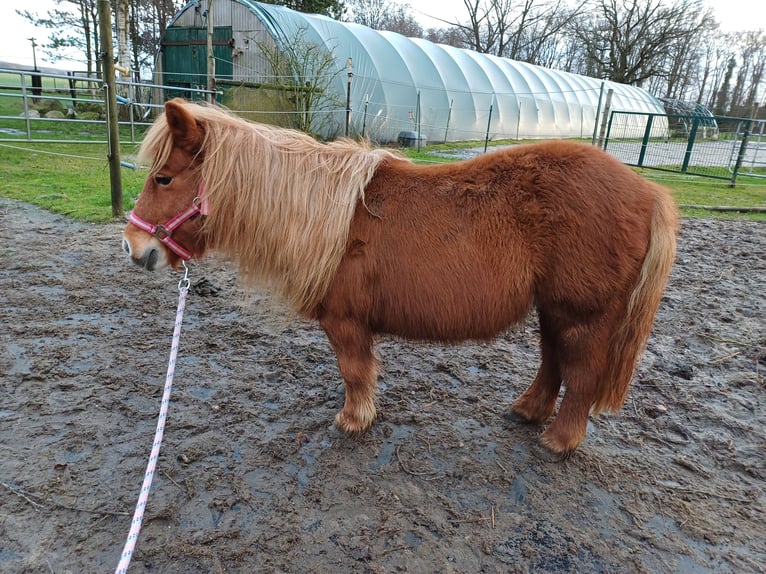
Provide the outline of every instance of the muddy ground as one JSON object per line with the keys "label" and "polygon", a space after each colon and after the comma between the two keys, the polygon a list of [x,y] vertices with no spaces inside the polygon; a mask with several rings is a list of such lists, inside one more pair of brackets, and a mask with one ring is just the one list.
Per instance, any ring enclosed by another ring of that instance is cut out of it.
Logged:
{"label": "muddy ground", "polygon": [[[678,258],[651,340],[624,409],[615,415],[593,417],[584,446],[565,462],[548,462],[536,444],[540,429],[516,423],[507,416],[509,405],[534,376],[538,359],[534,319],[492,344],[445,347],[381,340],[380,419],[362,439],[346,438],[331,425],[343,396],[335,361],[323,334],[315,326],[288,317],[266,297],[255,295],[245,307],[233,273],[222,261],[209,260],[192,267],[192,281],[208,280],[189,295],[165,439],[131,573],[302,572],[360,573],[587,572],[757,572],[766,564],[766,225],[757,222],[685,220]],[[120,251],[121,224],[85,225],[22,203],[0,200],[0,572],[50,573],[111,572],[115,568],[126,537],[156,425],[177,302],[176,273],[146,274],[130,265]]]}

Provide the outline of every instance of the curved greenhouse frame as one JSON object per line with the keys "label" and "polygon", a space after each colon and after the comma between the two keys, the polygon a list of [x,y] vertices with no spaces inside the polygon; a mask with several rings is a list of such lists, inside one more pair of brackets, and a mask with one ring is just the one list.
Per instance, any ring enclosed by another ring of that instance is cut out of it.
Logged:
{"label": "curved greenhouse frame", "polygon": [[[594,133],[599,100],[607,90],[613,90],[611,110],[660,114],[664,113],[663,103],[643,89],[559,71],[472,51],[410,38],[391,32],[374,30],[358,24],[339,22],[325,16],[304,14],[279,6],[246,0],[217,0],[214,4],[216,26],[230,26],[232,51],[243,45],[252,46],[246,34],[258,28],[281,50],[290,50],[294,39],[301,35],[305,41],[324,46],[338,66],[330,87],[337,100],[345,101],[348,88],[347,62],[351,57],[353,74],[350,85],[350,135],[362,135],[384,142],[396,140],[401,131],[417,131],[430,141],[472,140],[488,138],[587,138]],[[234,81],[253,82],[252,71],[265,68],[255,49],[245,53],[240,49],[231,58],[240,60],[231,77]],[[194,0],[181,9],[169,27],[193,26],[204,1]],[[346,116],[346,108],[335,111],[336,117],[324,135],[330,137],[338,134]],[[646,120],[642,115],[631,115],[629,120],[640,124]],[[660,136],[667,127],[659,123],[653,129]],[[242,66],[243,58],[250,58],[251,62]]]}

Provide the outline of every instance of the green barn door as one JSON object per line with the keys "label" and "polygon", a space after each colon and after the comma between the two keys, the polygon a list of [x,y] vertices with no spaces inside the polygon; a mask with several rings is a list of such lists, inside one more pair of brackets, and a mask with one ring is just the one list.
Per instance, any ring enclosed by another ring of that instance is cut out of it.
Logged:
{"label": "green barn door", "polygon": [[[201,93],[189,91],[189,88],[202,89],[207,88],[207,28],[171,27],[166,30],[162,45],[163,84],[177,87],[177,89],[166,90],[166,98],[181,97],[192,100],[205,99]],[[231,45],[232,27],[215,27],[213,35],[213,50],[216,68],[216,78],[232,79],[233,69]]]}

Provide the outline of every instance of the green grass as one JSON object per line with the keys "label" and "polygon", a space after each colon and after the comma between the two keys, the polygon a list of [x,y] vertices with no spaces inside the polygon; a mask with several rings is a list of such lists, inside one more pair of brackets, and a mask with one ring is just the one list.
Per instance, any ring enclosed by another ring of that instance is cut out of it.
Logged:
{"label": "green grass", "polygon": [[[712,217],[731,218],[744,217],[749,219],[766,221],[766,214],[747,210],[751,208],[766,210],[766,178],[739,176],[735,187],[731,187],[728,181],[697,176],[669,173],[646,169],[636,169],[638,173],[644,177],[668,187],[671,191],[676,202],[681,208],[683,214],[688,217]],[[738,207],[742,211],[716,211],[691,206],[707,206],[721,208]]]}
{"label": "green grass", "polygon": [[[106,155],[108,150],[104,144],[36,144],[21,142],[8,144],[0,142],[0,197],[16,199],[32,203],[79,220],[94,222],[104,222],[112,219],[109,171]],[[744,213],[748,207],[766,208],[766,178],[739,177],[736,188],[731,188],[726,181],[650,170],[638,170],[641,175],[670,188],[678,205],[735,206],[743,208],[743,212],[720,212],[687,208],[681,209],[686,217],[733,217],[766,220],[766,213]],[[123,168],[123,209],[129,210],[142,187],[146,174],[145,170],[132,170]],[[401,151],[415,160],[429,163],[456,161],[432,155],[428,152],[444,146],[429,146],[419,152],[411,147]],[[130,144],[122,146],[121,158],[132,162],[137,146]],[[474,141],[464,147],[477,147]]]}
{"label": "green grass", "polygon": [[[8,87],[9,86],[20,86],[21,84],[20,78],[22,74],[18,73],[4,72],[0,74],[0,86]],[[62,78],[57,79],[43,75],[42,82],[43,89],[52,89],[56,88],[63,89],[67,87],[67,80]],[[27,74],[26,79],[28,85],[31,83],[30,76]]]}
{"label": "green grass", "polygon": [[[107,146],[97,144],[32,144],[28,143],[12,144],[0,143],[0,197],[22,200],[80,220],[95,222],[103,222],[112,220],[109,166],[106,158]],[[146,172],[141,170],[122,169],[123,208],[129,210],[142,187]],[[122,147],[121,156],[123,160],[130,161],[130,154],[135,153],[135,145]]]}
{"label": "green grass", "polygon": [[[108,136],[106,124],[103,120],[105,111],[100,90],[96,89],[90,92],[79,90],[77,100],[71,99],[66,79],[43,77],[43,90],[40,98],[36,101],[31,97],[27,100],[29,108],[37,111],[43,116],[52,109],[67,114],[68,108],[73,107],[77,114],[76,118],[57,119],[29,118],[29,127],[31,140],[61,140],[106,141]],[[27,140],[27,120],[23,117],[24,101],[20,90],[11,88],[19,85],[19,76],[7,73],[0,73],[0,93],[9,95],[0,95],[0,116],[6,116],[0,122],[0,127],[19,131],[19,135],[7,134],[0,134],[0,138],[22,141]],[[120,137],[122,142],[139,141],[146,126],[136,122],[133,131],[128,123],[129,118],[120,117]],[[87,85],[80,81],[80,87]],[[125,114],[125,109],[121,108],[121,112]]]}

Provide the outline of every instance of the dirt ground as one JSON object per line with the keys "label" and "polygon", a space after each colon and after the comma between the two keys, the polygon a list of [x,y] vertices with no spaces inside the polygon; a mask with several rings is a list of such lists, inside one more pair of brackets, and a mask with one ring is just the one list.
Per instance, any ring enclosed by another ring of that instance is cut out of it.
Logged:
{"label": "dirt ground", "polygon": [[[286,315],[266,297],[255,294],[246,306],[226,263],[212,259],[192,266],[192,283],[203,281],[189,295],[165,439],[131,573],[303,572],[360,573],[589,572],[762,573],[766,555],[766,224],[741,221],[685,220],[678,259],[647,350],[624,408],[619,414],[593,417],[584,446],[565,462],[550,462],[537,445],[540,429],[508,418],[509,404],[526,388],[538,365],[534,318],[493,344],[450,347],[381,340],[380,419],[361,439],[346,438],[331,423],[344,398],[334,357],[320,329]],[[156,425],[177,302],[177,273],[146,273],[130,265],[120,250],[121,224],[84,225],[21,203],[0,201],[0,573],[60,573],[113,572],[127,535]]]}

